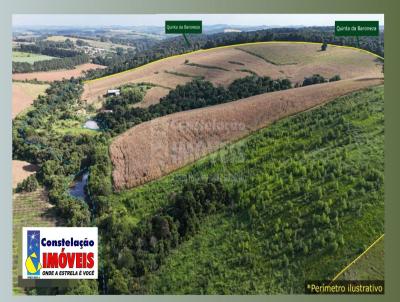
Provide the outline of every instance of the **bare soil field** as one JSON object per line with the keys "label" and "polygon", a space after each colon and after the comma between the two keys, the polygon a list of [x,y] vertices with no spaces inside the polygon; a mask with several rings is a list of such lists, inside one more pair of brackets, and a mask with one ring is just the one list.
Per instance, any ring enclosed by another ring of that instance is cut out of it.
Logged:
{"label": "bare soil field", "polygon": [[383,84],[383,78],[373,77],[344,80],[263,94],[232,102],[205,108],[172,114],[137,125],[119,136],[113,141],[110,147],[111,160],[114,166],[113,175],[114,186],[118,190],[134,187],[158,178],[197,160],[227,144],[243,137],[280,119],[325,103],[345,94],[375,85]]}
{"label": "bare soil field", "polygon": [[21,182],[32,174],[34,174],[37,170],[38,169],[36,165],[31,164],[28,162],[16,160],[13,160],[12,163],[13,184],[13,188],[14,188],[18,185],[17,184]]}
{"label": "bare soil field", "polygon": [[16,73],[12,75],[13,80],[32,80],[36,79],[40,81],[52,82],[53,81],[62,80],[63,78],[68,79],[72,77],[78,77],[82,75],[84,71],[92,69],[105,68],[105,66],[89,63],[76,66],[75,69],[67,70],[58,70],[42,72],[24,73]]}
{"label": "bare soil field", "polygon": [[[326,52],[320,51],[321,44],[265,43],[252,45],[234,46],[200,51],[157,61],[125,72],[86,82],[82,98],[90,103],[96,101],[105,94],[107,89],[114,88],[130,82],[136,83],[143,82],[148,82],[173,88],[177,85],[192,81],[191,77],[180,76],[172,73],[185,74],[201,77],[217,85],[227,86],[236,79],[250,75],[245,70],[250,70],[261,76],[269,76],[273,78],[289,78],[293,83],[302,82],[305,77],[318,73],[328,78],[339,74],[343,80],[362,76],[371,77],[381,76],[381,64],[376,57],[363,51],[329,45]],[[157,103],[158,94],[147,98],[154,98],[149,103]],[[201,65],[197,67],[187,63]],[[200,67],[205,66],[218,67],[216,68]]]}
{"label": "bare soil field", "polygon": [[13,82],[12,85],[12,118],[14,118],[21,112],[28,108],[39,95],[44,93],[49,86],[50,85],[44,84],[33,84],[29,83]]}

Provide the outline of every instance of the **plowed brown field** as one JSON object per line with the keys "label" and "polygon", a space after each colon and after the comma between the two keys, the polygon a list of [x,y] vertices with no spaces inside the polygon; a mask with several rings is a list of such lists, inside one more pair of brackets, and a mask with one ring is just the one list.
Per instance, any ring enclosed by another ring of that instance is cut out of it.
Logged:
{"label": "plowed brown field", "polygon": [[92,69],[105,68],[105,66],[89,63],[76,66],[75,69],[67,70],[59,70],[42,72],[24,73],[17,73],[12,75],[13,80],[32,80],[36,79],[40,81],[52,82],[53,81],[65,79],[69,79],[72,77],[78,77],[82,75],[84,71]]}
{"label": "plowed brown field", "polygon": [[317,106],[351,92],[383,83],[383,78],[359,78],[309,86],[259,95],[237,101],[200,109],[177,113],[146,122],[132,128],[115,139],[110,147],[111,160],[114,166],[113,177],[114,185],[117,190],[134,187],[158,178],[194,161],[228,143],[241,138],[253,131],[266,126],[279,119]]}
{"label": "plowed brown field", "polygon": [[[321,44],[299,43],[256,43],[253,45],[233,46],[200,51],[157,61],[129,71],[86,82],[82,98],[90,102],[95,102],[106,93],[107,89],[114,88],[127,83],[148,82],[173,88],[177,85],[185,83],[192,80],[192,78],[171,74],[170,72],[196,76],[201,76],[217,85],[227,86],[235,79],[244,77],[250,74],[244,70],[251,70],[261,76],[269,76],[273,78],[289,78],[293,83],[302,82],[305,77],[317,73],[329,78],[337,74],[343,79],[347,79],[364,76],[373,77],[381,75],[381,63],[372,55],[359,50],[328,45],[327,51],[320,51]],[[165,95],[168,91],[164,89],[163,93],[152,95],[146,99],[151,104],[158,102],[159,98]],[[199,64],[204,67],[190,66],[184,62]],[[217,67],[223,69],[208,68],[203,65]],[[244,65],[235,64],[230,62],[237,62]]]}

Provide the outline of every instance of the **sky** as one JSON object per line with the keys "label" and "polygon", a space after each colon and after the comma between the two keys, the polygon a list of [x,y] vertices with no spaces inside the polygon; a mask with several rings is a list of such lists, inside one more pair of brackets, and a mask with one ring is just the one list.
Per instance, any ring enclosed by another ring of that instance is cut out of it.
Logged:
{"label": "sky", "polygon": [[13,16],[13,26],[144,26],[149,26],[153,25],[158,26],[164,26],[164,20],[202,20],[204,25],[224,24],[258,26],[262,25],[271,26],[293,26],[297,25],[310,26],[333,26],[336,20],[378,20],[380,25],[384,25],[384,14],[231,14],[227,15],[215,14],[143,14],[139,15],[93,14],[87,14],[83,15],[75,14],[18,14]]}

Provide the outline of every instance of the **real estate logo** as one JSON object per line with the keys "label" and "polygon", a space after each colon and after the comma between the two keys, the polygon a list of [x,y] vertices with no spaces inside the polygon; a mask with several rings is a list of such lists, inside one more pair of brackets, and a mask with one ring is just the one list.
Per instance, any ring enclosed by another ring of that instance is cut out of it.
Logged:
{"label": "real estate logo", "polygon": [[27,255],[28,255],[25,261],[25,265],[28,277],[29,276],[39,276],[40,274],[41,265],[39,257],[40,255],[40,231],[38,230],[29,230],[26,232],[27,236]]}
{"label": "real estate logo", "polygon": [[37,228],[25,227],[22,232],[23,244],[23,263],[22,265],[23,279],[97,279],[98,257],[98,231],[96,227],[49,227]]}

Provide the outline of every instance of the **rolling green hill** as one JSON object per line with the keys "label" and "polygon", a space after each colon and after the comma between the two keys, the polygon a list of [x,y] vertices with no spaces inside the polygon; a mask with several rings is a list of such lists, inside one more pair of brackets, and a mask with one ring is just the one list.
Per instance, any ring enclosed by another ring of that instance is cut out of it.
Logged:
{"label": "rolling green hill", "polygon": [[[99,204],[106,215],[100,215],[98,223],[104,240],[109,242],[102,252],[109,293],[191,293],[196,294],[303,293],[304,279],[331,279],[343,267],[353,259],[383,232],[384,222],[383,191],[384,143],[383,86],[344,96],[324,106],[282,120],[189,166],[156,181],[126,192],[109,196],[104,204]],[[171,225],[179,228],[179,219],[171,202],[185,197],[186,191],[181,192],[184,185],[206,182],[217,179],[232,198],[225,204],[219,204],[211,211],[189,212],[188,222],[194,223],[194,235],[185,233],[171,244],[168,238],[149,238],[156,248],[138,245],[137,240],[141,240],[153,223],[156,216],[167,217]]]}

